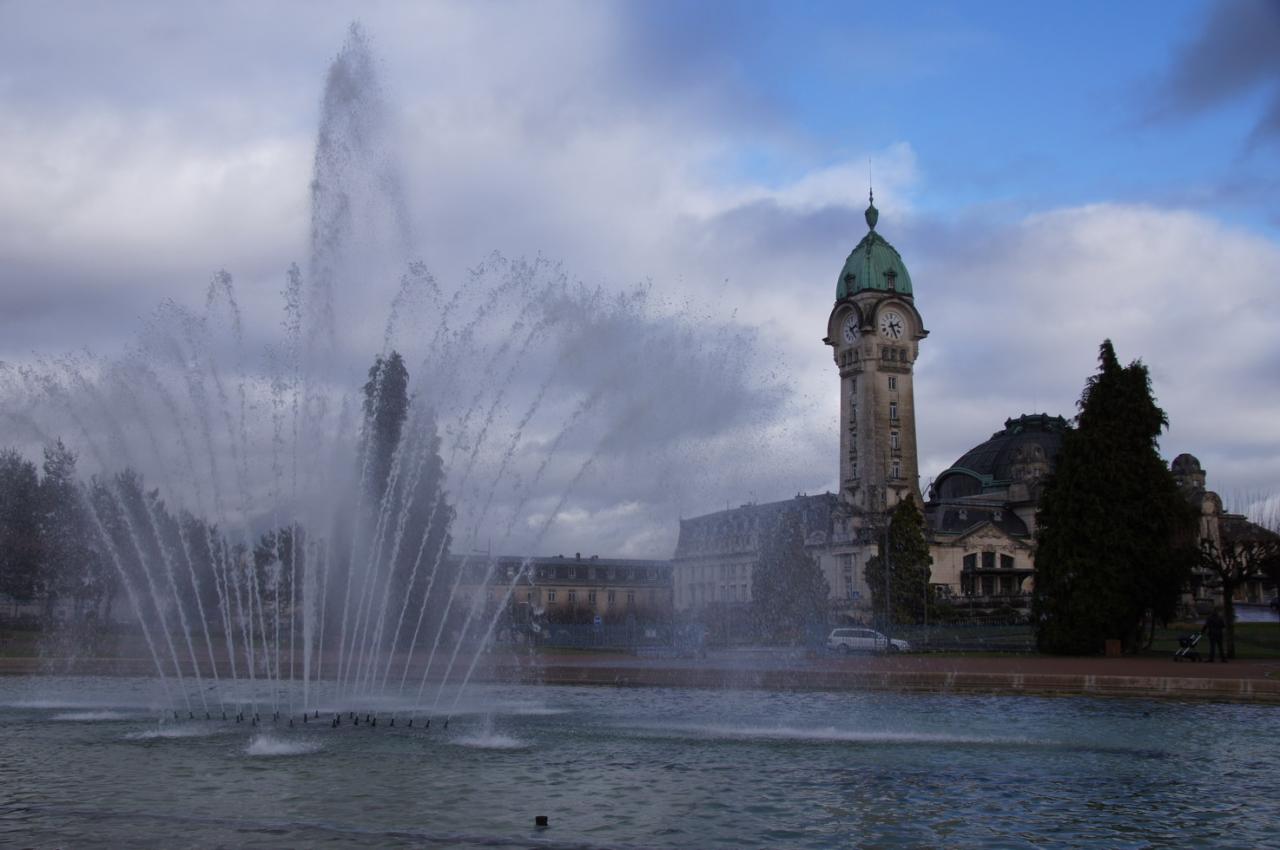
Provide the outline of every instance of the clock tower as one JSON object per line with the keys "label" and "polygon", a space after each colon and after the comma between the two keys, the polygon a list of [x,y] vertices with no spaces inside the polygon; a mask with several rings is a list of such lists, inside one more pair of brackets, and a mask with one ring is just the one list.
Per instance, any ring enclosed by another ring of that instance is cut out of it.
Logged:
{"label": "clock tower", "polygon": [[846,509],[846,540],[853,542],[865,539],[864,529],[880,524],[887,510],[908,497],[922,504],[919,488],[913,389],[913,369],[920,343],[928,333],[915,306],[910,276],[898,252],[876,230],[878,215],[872,197],[864,216],[869,230],[847,258],[837,282],[835,303],[829,318],[825,343],[831,345],[840,380],[840,437],[839,482],[841,499]]}

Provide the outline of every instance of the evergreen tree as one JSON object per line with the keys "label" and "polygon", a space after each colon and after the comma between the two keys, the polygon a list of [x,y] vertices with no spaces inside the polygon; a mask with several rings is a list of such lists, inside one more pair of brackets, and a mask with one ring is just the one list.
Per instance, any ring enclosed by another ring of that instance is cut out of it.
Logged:
{"label": "evergreen tree", "polygon": [[43,475],[40,486],[40,528],[44,551],[44,567],[43,584],[46,595],[46,619],[50,616],[59,599],[64,597],[72,599],[74,615],[77,619],[84,614],[86,606],[96,601],[95,589],[101,585],[99,573],[104,566],[99,553],[92,544],[97,541],[91,523],[86,515],[76,478],[76,456],[60,439],[44,448]]}
{"label": "evergreen tree", "polygon": [[36,466],[12,449],[0,450],[0,591],[22,600],[30,600],[42,590],[43,557],[39,515],[39,481]]}
{"label": "evergreen tree", "polygon": [[400,444],[403,428],[409,409],[408,385],[409,375],[401,355],[393,350],[387,358],[378,356],[368,372],[368,380],[364,386],[364,460],[367,465],[364,475],[368,493],[375,513],[388,485],[396,451]]}
{"label": "evergreen tree", "polygon": [[[438,615],[444,607],[453,582],[449,570],[450,529],[455,513],[445,493],[445,471],[440,452],[440,440],[433,410],[408,396],[409,374],[401,355],[393,350],[387,358],[377,357],[364,387],[366,482],[370,513],[375,519],[366,528],[378,538],[367,545],[369,550],[379,553],[379,571],[387,571],[396,606],[412,612],[421,610],[432,572],[436,575],[427,604]],[[382,639],[396,645],[411,637],[415,617],[397,635],[396,628],[403,625],[397,615]],[[384,502],[388,509],[384,523],[375,520]],[[397,451],[400,455],[398,472],[392,481]]]}
{"label": "evergreen tree", "polygon": [[1077,655],[1101,651],[1106,639],[1119,638],[1127,651],[1136,648],[1145,616],[1166,622],[1176,611],[1178,598],[1195,562],[1195,513],[1180,493],[1169,470],[1157,453],[1157,440],[1168,419],[1152,397],[1148,369],[1138,360],[1122,368],[1109,339],[1101,345],[1098,373],[1089,378],[1080,400],[1077,427],[1067,432],[1053,472],[1047,480],[1038,506],[1036,571],[1032,610],[1041,651]]}
{"label": "evergreen tree", "polygon": [[883,534],[879,535],[878,552],[867,563],[866,580],[871,592],[873,610],[878,617],[886,610],[885,591],[889,590],[889,607],[891,622],[903,624],[923,623],[927,607],[927,596],[932,560],[924,533],[923,518],[913,499],[904,499],[895,506],[890,516],[889,531],[889,578],[886,583],[885,568],[885,542]]}
{"label": "evergreen tree", "polygon": [[772,642],[792,642],[804,638],[806,630],[826,628],[829,587],[818,565],[805,549],[801,514],[797,511],[783,511],[774,528],[763,535],[757,563],[752,573],[752,617],[758,638]]}

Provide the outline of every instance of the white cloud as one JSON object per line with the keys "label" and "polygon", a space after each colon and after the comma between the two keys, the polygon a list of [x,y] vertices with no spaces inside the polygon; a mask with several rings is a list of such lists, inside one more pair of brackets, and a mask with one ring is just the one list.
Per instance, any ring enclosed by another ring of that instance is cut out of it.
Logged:
{"label": "white cloud", "polygon": [[[1014,415],[1039,410],[1070,415],[1103,337],[1113,338],[1122,359],[1144,358],[1173,425],[1165,451],[1196,453],[1222,491],[1273,489],[1280,476],[1277,314],[1280,247],[1200,213],[1114,204],[1046,210],[1013,223],[957,210],[946,224],[917,211],[929,190],[930,162],[920,162],[909,139],[807,158],[796,151],[827,149],[770,115],[731,112],[744,101],[731,76],[647,78],[612,6],[573,6],[574,18],[516,5],[496,19],[484,6],[435,4],[373,12],[366,20],[391,105],[399,111],[406,189],[417,222],[418,253],[450,289],[492,250],[564,260],[568,276],[615,290],[653,281],[640,337],[660,340],[663,322],[707,334],[700,351],[737,386],[788,389],[784,404],[753,397],[738,405],[699,391],[705,372],[677,375],[678,359],[645,376],[644,393],[671,377],[668,417],[644,417],[654,427],[720,430],[657,458],[638,452],[639,438],[584,480],[547,544],[602,553],[665,556],[674,544],[676,518],[751,500],[766,501],[835,485],[837,385],[829,351],[821,342],[839,268],[863,231],[868,154],[873,161],[881,232],[903,251],[931,337],[923,343],[916,384],[923,476],[934,475]],[[274,336],[285,267],[305,258],[310,148],[323,66],[342,35],[339,6],[305,28],[280,16],[265,16],[247,42],[235,20],[218,18],[174,38],[190,54],[177,83],[139,94],[140,81],[173,58],[146,59],[155,28],[107,48],[83,37],[82,67],[59,70],[71,80],[101,70],[102,84],[81,100],[63,85],[55,110],[22,89],[11,72],[0,89],[8,119],[0,132],[0,356],[77,347],[88,337],[116,351],[136,333],[136,319],[166,296],[197,306],[210,272],[224,266],[238,276],[243,304],[262,339]],[[360,356],[349,368],[357,377],[378,345],[396,279],[360,279],[344,304],[343,324],[361,329],[345,346]],[[779,150],[787,165],[776,174],[749,175],[730,167],[741,147]],[[757,329],[753,345],[734,350],[742,325]],[[118,302],[108,310],[87,291]]]}

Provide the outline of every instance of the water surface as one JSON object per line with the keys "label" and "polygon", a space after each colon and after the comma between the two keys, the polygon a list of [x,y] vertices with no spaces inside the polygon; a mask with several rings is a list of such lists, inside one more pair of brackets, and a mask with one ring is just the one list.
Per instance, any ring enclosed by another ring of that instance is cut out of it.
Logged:
{"label": "water surface", "polygon": [[[88,678],[0,678],[0,713],[7,731],[1,739],[0,845],[173,847],[384,846],[495,847],[731,847],[940,846],[1255,847],[1276,846],[1280,709],[1265,706],[1098,699],[506,686],[474,688],[448,728],[425,707],[383,703],[379,726],[272,723],[265,707],[263,724],[160,720],[159,695],[148,681]],[[550,818],[550,829],[534,829],[534,816]]]}

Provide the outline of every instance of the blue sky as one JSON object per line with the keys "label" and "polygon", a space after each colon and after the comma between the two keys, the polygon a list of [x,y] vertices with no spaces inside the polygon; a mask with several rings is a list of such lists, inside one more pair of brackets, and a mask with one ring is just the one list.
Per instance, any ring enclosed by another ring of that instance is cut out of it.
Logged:
{"label": "blue sky", "polygon": [[[923,347],[916,386],[923,484],[1012,416],[1037,410],[1070,415],[1103,338],[1112,337],[1122,359],[1143,358],[1173,425],[1161,448],[1201,456],[1213,486],[1238,497],[1280,490],[1280,203],[1280,3],[1270,1],[1101,3],[363,3],[95,4],[0,1],[0,360],[16,363],[85,346],[106,355],[125,350],[162,300],[198,307],[210,274],[224,267],[235,276],[254,345],[266,346],[277,332],[281,278],[291,262],[306,262],[314,143],[325,74],[355,18],[362,22],[376,64],[413,231],[414,251],[442,281],[459,281],[488,252],[554,258],[581,281],[616,291],[647,284],[674,323],[698,321],[710,336],[729,326],[755,337],[754,359],[722,366],[747,384],[769,384],[768,406],[687,423],[707,461],[706,486],[676,492],[637,461],[629,488],[587,487],[565,540],[593,534],[602,553],[658,555],[671,546],[675,516],[835,487],[835,377],[822,335],[842,260],[862,235],[869,159],[883,234],[904,253],[930,334]],[[398,275],[372,276],[345,297],[353,375],[377,344]],[[744,427],[764,436],[769,449],[745,460],[730,448]]]}

